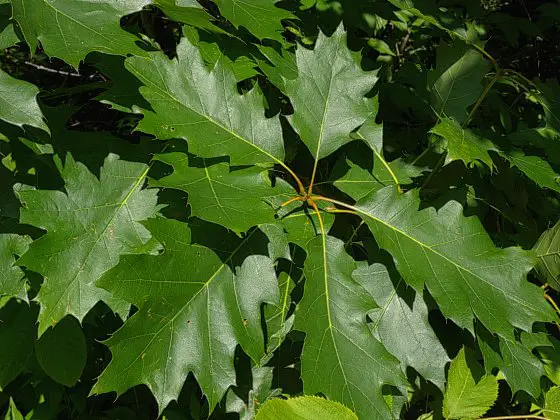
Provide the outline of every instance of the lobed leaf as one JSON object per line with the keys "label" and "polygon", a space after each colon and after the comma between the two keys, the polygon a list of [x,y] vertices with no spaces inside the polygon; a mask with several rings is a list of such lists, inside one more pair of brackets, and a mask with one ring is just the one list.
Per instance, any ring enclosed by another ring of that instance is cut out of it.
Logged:
{"label": "lobed leaf", "polygon": [[384,384],[399,386],[404,384],[404,378],[399,369],[398,362],[370,332],[366,322],[366,315],[378,305],[361,285],[352,278],[352,274],[357,268],[354,260],[345,252],[343,242],[333,237],[323,235],[312,240],[307,247],[308,256],[305,263],[304,272],[306,280],[304,295],[298,307],[295,328],[306,333],[302,357],[302,376],[305,394],[322,393],[330,399],[340,402],[356,412],[359,417],[384,419],[390,417],[390,411],[383,398],[381,389]]}
{"label": "lobed leaf", "polygon": [[[173,220],[155,219],[145,223],[156,239],[162,243],[164,250],[160,255],[132,255],[123,257],[118,265],[97,282],[116,296],[137,306],[140,310],[106,342],[113,355],[113,359],[93,388],[92,393],[116,392],[120,394],[137,384],[146,384],[155,396],[160,412],[173,400],[177,399],[188,372],[192,371],[213,409],[229,387],[235,384],[234,355],[237,344],[255,361],[259,361],[264,352],[264,341],[260,319],[260,307],[263,302],[278,302],[278,285],[272,261],[267,256],[255,255],[248,256],[234,273],[227,265],[241,248],[235,249],[224,262],[209,248],[191,243],[189,229],[186,224]],[[250,233],[242,244],[250,240]]]}
{"label": "lobed leaf", "polygon": [[437,211],[432,208],[422,209],[417,190],[400,195],[394,187],[387,187],[359,201],[356,207],[373,234],[379,246],[392,254],[397,268],[403,279],[419,293],[426,287],[437,302],[443,314],[463,328],[473,331],[473,323],[476,316],[488,329],[505,337],[511,337],[515,326],[529,332],[534,321],[551,321],[553,315],[538,287],[527,282],[524,277],[534,264],[533,255],[518,248],[499,249],[495,247],[476,217],[464,217],[460,203],[451,201]]}
{"label": "lobed leaf", "polygon": [[112,154],[105,159],[99,179],[69,154],[65,163],[59,163],[61,175],[65,182],[65,191],[23,189],[16,192],[23,205],[20,221],[48,231],[45,235],[33,242],[26,253],[18,260],[18,264],[44,275],[44,282],[36,299],[42,307],[39,316],[39,332],[40,336],[49,326],[54,326],[67,315],[72,315],[81,321],[88,311],[101,300],[118,310],[123,309],[122,302],[114,301],[109,293],[95,286],[95,281],[117,263],[121,254],[146,251],[145,246],[152,236],[139,222],[156,214],[156,190],[142,190],[149,167],[145,164],[122,161]]}

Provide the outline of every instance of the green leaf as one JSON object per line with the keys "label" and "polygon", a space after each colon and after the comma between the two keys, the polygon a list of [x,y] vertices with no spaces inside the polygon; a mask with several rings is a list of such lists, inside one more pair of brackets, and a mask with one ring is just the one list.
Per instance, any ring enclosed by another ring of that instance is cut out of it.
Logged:
{"label": "green leaf", "polygon": [[[346,164],[349,168],[345,175],[334,182],[334,185],[343,192],[357,201],[389,185],[395,185],[395,181],[388,169],[382,162],[380,158],[375,155],[373,171],[367,170],[358,165],[346,160]],[[401,159],[396,159],[388,164],[388,166],[398,180],[400,185],[410,184],[413,177],[421,176],[423,168],[414,166],[406,163]]]}
{"label": "green leaf", "polygon": [[27,305],[29,304],[12,299],[0,308],[0,342],[9,344],[0,347],[0,389],[2,389],[19,375],[26,367],[30,358],[33,354],[34,345],[37,337],[37,307]]}
{"label": "green leaf", "polygon": [[468,107],[475,102],[483,90],[482,80],[488,71],[490,66],[481,54],[463,43],[458,42],[454,45],[442,44],[437,48],[436,57],[436,68],[428,73],[428,88],[431,92],[430,103],[437,114],[454,118],[461,124],[466,120]]}
{"label": "green leaf", "polygon": [[537,253],[538,261],[535,268],[539,277],[543,283],[547,283],[555,289],[560,291],[560,221],[558,221],[552,228],[543,232],[539,239],[532,249]]}
{"label": "green leaf", "polygon": [[421,296],[408,293],[404,290],[402,280],[395,271],[394,275],[397,285],[392,282],[390,274],[384,265],[377,263],[369,266],[365,263],[359,265],[357,269],[353,274],[353,278],[375,299],[379,309],[370,312],[369,316],[372,320],[372,330],[377,339],[382,343],[389,352],[400,360],[404,373],[410,365],[426,379],[431,381],[443,390],[445,375],[444,368],[449,360],[445,350],[433,330],[428,320],[428,309]]}
{"label": "green leaf", "polygon": [[[282,218],[282,223],[287,233],[288,240],[304,249],[306,249],[310,240],[321,234],[319,220],[315,212],[303,207],[298,211],[296,211],[292,208],[288,207],[291,212]],[[326,232],[328,232],[334,222],[334,214],[331,214],[321,211]]]}
{"label": "green leaf", "polygon": [[552,388],[546,393],[545,398],[545,405],[543,414],[551,420],[560,420],[560,387],[557,386]]}
{"label": "green leaf", "polygon": [[443,118],[430,132],[439,136],[445,139],[447,151],[446,164],[456,160],[460,160],[464,162],[466,166],[472,166],[476,160],[483,162],[490,168],[494,167],[492,159],[488,152],[496,149],[491,141],[478,135],[470,129],[464,129],[454,118]]}
{"label": "green leaf", "polygon": [[240,26],[244,27],[259,39],[268,38],[283,42],[281,33],[284,29],[281,23],[282,19],[291,19],[296,17],[292,13],[276,6],[276,0],[214,0],[218,6],[222,15],[227,19],[237,28]]}
{"label": "green leaf", "polygon": [[44,120],[44,116],[37,102],[36,98],[40,90],[33,84],[13,78],[0,69],[0,119],[12,124],[23,128],[26,125],[39,128],[50,134],[49,129]]}
{"label": "green leaf", "polygon": [[395,54],[391,49],[387,43],[380,39],[372,38],[368,40],[368,45],[381,54],[389,55],[391,56],[395,56]]}
{"label": "green leaf", "polygon": [[127,69],[139,78],[145,86],[139,89],[141,93],[151,106],[153,110],[139,110],[144,116],[137,129],[154,135],[159,139],[182,138],[188,140],[189,152],[205,158],[229,156],[232,165],[264,163],[278,163],[283,161],[284,151],[280,122],[277,116],[269,119],[264,116],[263,98],[259,89],[255,88],[245,95],[238,95],[234,73],[219,60],[215,68],[209,72],[196,47],[189,43],[186,39],[182,39],[177,48],[177,59],[170,60],[162,52],[152,53],[146,58],[138,57],[128,58],[125,63]]}
{"label": "green leaf", "polygon": [[545,114],[547,127],[552,128],[560,133],[560,85],[556,79],[549,79],[546,83],[538,82],[537,85],[540,91],[537,95],[537,98],[543,107]]}
{"label": "green leaf", "polygon": [[433,207],[420,210],[421,204],[416,190],[400,195],[395,187],[387,187],[359,201],[356,205],[358,212],[362,215],[380,247],[392,254],[397,268],[403,279],[419,293],[426,287],[438,304],[443,314],[461,327],[473,331],[473,323],[476,316],[488,329],[505,337],[511,337],[514,327],[529,331],[534,321],[550,321],[553,316],[538,287],[526,281],[526,274],[534,265],[533,255],[519,248],[497,249],[476,217],[464,217],[462,206],[457,202],[451,201],[437,211]]}
{"label": "green leaf", "polygon": [[191,27],[184,27],[183,32],[189,42],[198,48],[203,59],[210,71],[220,60],[222,65],[226,65],[233,71],[236,81],[240,81],[251,78],[260,74],[256,69],[256,64],[251,55],[251,48],[244,43],[240,41],[230,37],[217,34],[210,34],[205,31],[200,31]]}
{"label": "green leaf", "polygon": [[26,286],[25,275],[21,268],[15,265],[16,256],[21,256],[26,252],[31,242],[31,238],[14,234],[0,234],[0,296],[16,297],[23,300],[27,300],[27,290]]}
{"label": "green leaf", "polygon": [[[145,223],[156,239],[163,244],[164,250],[160,255],[135,255],[122,257],[120,264],[107,273],[98,283],[118,297],[136,305],[140,310],[125,323],[106,343],[112,351],[113,359],[94,387],[91,393],[101,393],[115,391],[119,394],[138,384],[146,384],[155,396],[160,412],[173,400],[177,399],[188,372],[192,370],[212,410],[229,387],[235,384],[234,354],[237,343],[257,363],[265,350],[260,318],[260,307],[263,302],[278,302],[278,285],[272,260],[263,255],[252,255],[246,258],[235,273],[227,265],[241,248],[235,249],[223,263],[211,249],[190,242],[190,231],[186,224],[171,220],[155,219]],[[242,243],[246,243],[252,235],[248,234]]]}
{"label": "green leaf", "polygon": [[136,36],[120,28],[120,19],[125,15],[139,10],[144,6],[149,4],[149,0],[140,0],[126,1],[112,0],[96,1],[86,0],[77,2],[73,0],[12,0],[13,16],[18,23],[29,46],[32,53],[37,49],[39,39],[43,48],[48,55],[60,58],[76,68],[89,52],[96,51],[114,55],[125,55],[129,54],[146,55],[145,51],[136,44],[141,40]]}
{"label": "green leaf", "polygon": [[223,32],[219,27],[212,24],[213,18],[196,0],[154,0],[154,3],[163,10],[168,17],[176,21],[181,22],[210,31]]}
{"label": "green leaf", "polygon": [[484,358],[486,371],[489,375],[494,368],[498,368],[502,372],[512,390],[513,394],[522,389],[536,398],[541,394],[540,381],[541,377],[545,375],[544,365],[536,356],[532,354],[532,349],[523,343],[515,339],[497,337],[490,334],[484,328],[477,328],[477,336],[479,345]]}
{"label": "green leaf", "polygon": [[254,420],[312,420],[316,419],[333,420],[357,420],[358,418],[353,412],[343,405],[336,402],[313,396],[303,396],[305,397],[291,398],[286,400],[280,399],[272,399],[266,402],[259,410]]}
{"label": "green leaf", "polygon": [[49,328],[41,337],[35,346],[36,355],[40,366],[49,376],[58,382],[69,387],[74,386],[79,379],[85,366],[86,362],[87,351],[85,338],[79,323],[73,317],[66,317],[52,328]]}
{"label": "green leaf", "polygon": [[11,16],[11,8],[10,4],[0,4],[0,49],[4,49],[10,47],[14,45],[20,41],[14,30],[14,26],[10,20]]}
{"label": "green leaf", "polygon": [[350,133],[364,123],[376,110],[376,101],[364,97],[373,87],[377,80],[376,72],[365,72],[361,69],[358,61],[346,46],[346,33],[341,25],[330,38],[320,33],[313,51],[299,47],[296,52],[298,71],[299,75],[295,80],[285,80],[286,91],[295,109],[291,122],[305,144],[311,152],[316,161],[329,155],[345,144],[351,141]]}
{"label": "green leaf", "polygon": [[516,167],[537,184],[542,187],[548,188],[552,190],[560,193],[560,176],[550,165],[547,161],[542,158],[535,156],[529,156],[518,150],[514,150],[507,152],[501,152],[500,155],[509,161],[512,165]]}
{"label": "green leaf", "polygon": [[288,192],[293,191],[291,187],[284,183],[278,182],[276,188],[272,188],[267,169],[256,167],[232,170],[226,162],[216,162],[190,157],[183,153],[176,152],[157,155],[156,159],[172,166],[175,170],[172,174],[150,183],[155,186],[179,189],[188,193],[188,202],[192,209],[192,215],[208,221],[220,224],[238,233],[245,232],[252,226],[275,222],[275,212],[271,202],[271,197]]}
{"label": "green leaf", "polygon": [[26,189],[17,192],[23,206],[20,221],[46,230],[46,234],[31,244],[28,250],[17,263],[43,275],[45,279],[37,298],[42,308],[39,317],[39,334],[69,314],[81,321],[86,314],[98,301],[102,300],[109,304],[113,304],[109,293],[95,286],[94,282],[105,272],[118,263],[119,256],[125,253],[142,252],[150,237],[149,232],[138,222],[156,215],[156,190],[141,190],[149,167],[145,164],[122,161],[112,154],[105,159],[99,179],[82,164],[75,161],[71,155],[67,155],[65,164],[59,163],[61,175],[65,182],[65,191],[39,190]]}
{"label": "green leaf", "polygon": [[10,396],[9,406],[5,416],[4,415],[4,420],[24,420],[24,418],[16,406],[12,398]]}
{"label": "green leaf", "polygon": [[497,378],[491,375],[483,377],[476,383],[469,368],[465,354],[465,350],[461,349],[456,359],[452,361],[449,371],[447,388],[444,396],[443,411],[444,418],[455,419],[473,419],[483,416],[493,405],[498,395],[498,383]]}
{"label": "green leaf", "polygon": [[396,359],[372,336],[366,323],[366,314],[377,306],[371,296],[351,277],[356,268],[356,262],[344,251],[344,243],[338,239],[323,235],[309,242],[304,271],[306,280],[304,295],[297,311],[295,328],[306,333],[302,359],[302,377],[304,384],[304,392],[308,394],[322,393],[330,399],[341,402],[357,413],[360,418],[390,418],[390,412],[382,395],[381,388],[386,384],[397,386],[403,384],[403,377]]}

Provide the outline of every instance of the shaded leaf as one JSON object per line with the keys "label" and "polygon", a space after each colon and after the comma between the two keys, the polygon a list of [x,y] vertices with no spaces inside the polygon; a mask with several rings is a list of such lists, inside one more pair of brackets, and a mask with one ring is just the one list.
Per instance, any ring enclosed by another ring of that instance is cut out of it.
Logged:
{"label": "shaded leaf", "polygon": [[539,277],[543,283],[549,283],[555,290],[560,290],[560,221],[558,221],[552,228],[542,233],[539,239],[533,248],[539,258],[535,268]]}
{"label": "shaded leaf", "polygon": [[520,170],[528,177],[541,187],[544,187],[560,193],[560,176],[550,165],[547,161],[539,157],[526,155],[521,151],[517,150],[513,150],[508,152],[501,152],[500,155],[509,161],[514,166]]}
{"label": "shaded leaf", "polygon": [[0,296],[16,297],[23,300],[27,300],[27,291],[24,271],[19,267],[15,265],[16,257],[24,254],[27,250],[31,242],[31,238],[14,234],[0,234]]}
{"label": "shaded leaf", "polygon": [[10,344],[0,346],[0,389],[2,389],[20,374],[26,367],[30,358],[33,354],[33,350],[37,334],[37,308],[29,305],[23,302],[19,302],[15,299],[11,299],[4,305],[0,309],[0,342]]}
{"label": "shaded leaf", "polygon": [[281,24],[281,20],[295,18],[291,12],[277,7],[274,0],[214,0],[218,6],[222,15],[232,23],[236,27],[243,26],[259,39],[268,38],[282,42],[283,40],[281,33],[284,29]]}
{"label": "shaded leaf", "polygon": [[40,90],[33,84],[13,78],[0,69],[0,119],[12,124],[23,128],[26,125],[39,128],[50,134],[49,129],[44,120],[44,116],[37,102],[36,98]]}
{"label": "shaded leaf", "polygon": [[79,323],[73,317],[66,317],[51,329],[49,328],[41,337],[35,346],[36,355],[40,366],[49,376],[58,382],[69,387],[75,385],[81,375],[86,363],[87,350],[85,338]]}
{"label": "shaded leaf", "polygon": [[544,366],[542,362],[532,353],[532,349],[527,346],[523,343],[515,339],[506,338],[493,336],[484,329],[477,329],[478,342],[485,361],[486,372],[490,374],[494,368],[500,369],[514,393],[522,389],[536,398],[540,395],[541,391],[540,384],[540,378],[545,375]]}
{"label": "shaded leaf", "polygon": [[412,367],[426,379],[431,381],[442,390],[445,382],[445,366],[449,360],[445,350],[430,325],[428,319],[428,309],[421,296],[417,294],[411,298],[409,303],[399,295],[404,293],[400,277],[397,286],[393,285],[389,272],[384,265],[377,263],[370,266],[361,263],[353,274],[353,278],[375,299],[379,309],[375,309],[368,315],[372,320],[371,328],[374,334],[390,353],[399,359],[405,373],[408,366]]}
{"label": "shaded leaf", "polygon": [[481,54],[463,43],[458,42],[454,45],[442,44],[437,48],[436,68],[428,73],[428,88],[431,92],[430,101],[433,108],[438,115],[455,118],[461,125],[468,116],[467,108],[477,100],[483,89],[482,81],[490,66]]}

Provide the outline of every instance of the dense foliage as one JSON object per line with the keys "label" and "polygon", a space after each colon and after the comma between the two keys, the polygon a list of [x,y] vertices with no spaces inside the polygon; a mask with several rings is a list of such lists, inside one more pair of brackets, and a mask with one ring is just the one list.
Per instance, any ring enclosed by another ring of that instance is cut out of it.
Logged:
{"label": "dense foliage", "polygon": [[507,416],[560,419],[560,220],[560,3],[552,1],[394,0],[5,0],[0,0],[0,303],[0,412],[10,419],[132,419],[275,418],[450,419]]}

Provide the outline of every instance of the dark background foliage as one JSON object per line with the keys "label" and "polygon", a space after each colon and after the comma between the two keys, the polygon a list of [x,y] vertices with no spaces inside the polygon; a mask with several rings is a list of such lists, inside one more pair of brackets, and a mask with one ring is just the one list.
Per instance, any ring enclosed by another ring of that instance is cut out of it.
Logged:
{"label": "dark background foliage", "polygon": [[[395,7],[387,1],[321,0],[304,11],[297,0],[285,0],[277,5],[293,12],[300,19],[285,21],[285,40],[311,47],[320,30],[330,35],[342,20],[348,33],[348,46],[362,57],[363,69],[379,69],[380,80],[371,94],[379,92],[380,102],[379,121],[384,123],[385,153],[389,160],[403,156],[412,159],[427,150],[418,162],[433,170],[439,163],[438,147],[429,148],[433,138],[428,132],[437,120],[425,102],[426,72],[436,66],[436,46],[450,37],[446,32],[428,24],[404,25],[394,18]],[[556,222],[560,209],[559,194],[539,187],[504,160],[496,159],[496,171],[477,164],[470,169],[458,162],[445,166],[436,177],[422,176],[413,182],[422,186],[423,200],[437,205],[453,198],[465,204],[466,214],[477,214],[497,246],[517,245],[530,250],[542,233]],[[471,25],[501,68],[515,70],[528,79],[543,82],[558,78],[560,65],[560,4],[543,0],[441,0],[417,3],[436,4],[448,27]],[[149,390],[142,385],[130,390],[115,400],[115,395],[88,396],[93,383],[110,361],[111,355],[101,342],[122,325],[121,319],[100,303],[87,316],[83,323],[89,357],[78,385],[67,387],[53,381],[32,361],[29,369],[0,392],[0,412],[5,412],[12,397],[23,413],[34,411],[34,418],[87,419],[148,419],[157,417],[157,406]],[[149,137],[133,130],[141,117],[116,110],[94,99],[113,84],[102,68],[97,67],[94,53],[76,70],[60,60],[47,57],[40,49],[32,54],[23,41],[0,52],[0,68],[14,77],[36,84],[41,90],[39,98],[44,110],[60,128],[77,133],[93,132],[109,134],[134,144],[143,144]],[[512,135],[524,129],[542,126],[542,107],[513,85],[504,84],[493,90],[474,117],[471,126],[482,132],[492,132],[495,137]],[[23,143],[13,142],[9,151],[6,143],[0,141],[0,156],[8,167],[13,158],[20,166],[17,181],[47,189],[60,188],[61,182],[51,157],[33,154]],[[129,31],[151,39],[172,58],[183,28],[156,7],[149,6],[142,11],[122,18],[121,25]],[[273,368],[273,386],[288,395],[302,394],[302,384],[298,371],[303,336],[294,332],[275,353],[268,365]],[[194,378],[190,374],[177,402],[172,403],[163,414],[170,419],[200,419],[209,416],[207,403]],[[239,350],[237,359],[238,385],[209,417],[216,419],[239,418],[238,409],[227,402],[233,392],[247,403],[255,382],[248,357]],[[405,407],[402,417],[413,419],[432,411],[441,401],[441,392],[410,370],[409,377],[416,386],[410,404]],[[349,250],[356,259],[365,259],[369,234],[352,216],[338,218],[332,232],[350,243]],[[266,97],[269,115],[290,115],[293,111],[290,101],[260,73],[238,83],[240,93],[259,83]],[[512,415],[529,413],[532,408],[532,399],[522,392],[514,396],[505,381],[500,381],[500,399],[488,415]],[[344,166],[343,158],[363,156],[361,146],[351,142],[339,153],[320,162],[317,192],[330,192],[333,188],[325,182]],[[463,342],[475,346],[463,332],[446,322],[434,303],[430,321],[451,356],[456,355]],[[312,167],[312,156],[285,123],[285,137],[289,138],[288,159],[295,170]],[[81,148],[79,141],[57,144],[60,149],[84,154],[88,167],[98,173],[106,145],[98,144],[91,150]],[[183,220],[188,216],[184,196],[170,190],[161,193],[160,202],[169,206],[163,211],[168,217]],[[252,39],[243,28],[237,30],[221,16],[212,1],[202,0],[202,4],[217,18],[223,28],[243,39]],[[560,163],[560,152],[525,143],[521,138],[519,146],[549,160],[556,169]],[[230,48],[215,35],[200,33],[234,59],[243,55],[243,51]],[[21,231],[21,226],[13,226],[10,218],[0,219],[2,232]],[[10,17],[10,4],[0,4],[0,16]],[[549,325],[543,329],[560,339],[557,327]],[[371,43],[372,37],[384,41],[386,48]],[[41,280],[28,273],[36,289]],[[7,133],[17,129],[0,126],[0,132]],[[0,310],[8,318],[11,308],[5,306]],[[551,289],[546,292],[558,302],[557,293]],[[355,227],[353,238],[349,236],[348,223]],[[292,297],[297,300],[302,291],[297,288]],[[541,285],[532,274],[529,280]]]}

